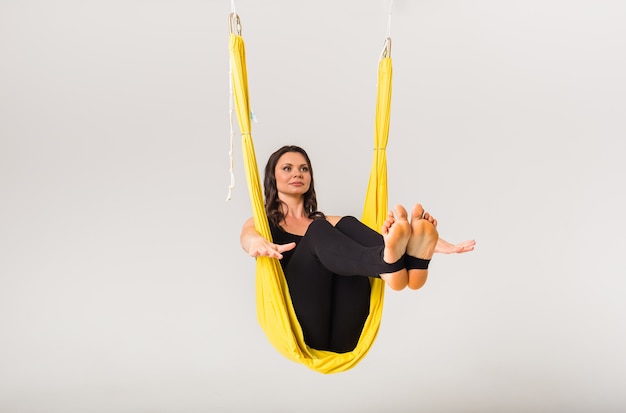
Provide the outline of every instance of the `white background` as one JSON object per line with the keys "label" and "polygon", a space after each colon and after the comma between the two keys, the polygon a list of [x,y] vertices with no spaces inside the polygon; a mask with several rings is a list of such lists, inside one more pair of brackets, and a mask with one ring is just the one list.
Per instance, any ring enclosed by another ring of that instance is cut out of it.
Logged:
{"label": "white background", "polygon": [[[255,319],[254,262],[240,250],[238,239],[242,222],[251,214],[237,136],[234,155],[237,185],[231,201],[225,202],[229,182],[228,1],[34,1],[1,0],[0,5],[0,413],[221,412],[616,412],[626,410],[626,286],[623,255],[626,110],[626,2],[615,0],[435,1],[399,0],[394,3],[392,24],[394,80],[390,142],[388,147],[390,204],[422,202],[439,220],[441,237],[453,242],[476,238],[477,250],[467,255],[435,257],[427,286],[419,291],[387,292],[380,335],[367,357],[350,372],[326,376],[284,359],[269,345]],[[387,2],[380,0],[259,1],[236,1],[246,42],[252,104],[259,121],[252,126],[260,166],[281,144],[301,144],[312,157],[321,209],[328,213],[360,215],[372,156],[377,62],[387,30]]]}

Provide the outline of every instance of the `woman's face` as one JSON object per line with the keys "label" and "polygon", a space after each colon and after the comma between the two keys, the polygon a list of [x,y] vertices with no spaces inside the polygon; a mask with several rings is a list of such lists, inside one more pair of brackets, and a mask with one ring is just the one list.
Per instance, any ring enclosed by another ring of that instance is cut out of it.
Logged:
{"label": "woman's face", "polygon": [[298,196],[302,196],[309,190],[311,179],[310,168],[304,156],[298,152],[287,152],[280,157],[276,165],[275,172],[277,190],[279,195]]}

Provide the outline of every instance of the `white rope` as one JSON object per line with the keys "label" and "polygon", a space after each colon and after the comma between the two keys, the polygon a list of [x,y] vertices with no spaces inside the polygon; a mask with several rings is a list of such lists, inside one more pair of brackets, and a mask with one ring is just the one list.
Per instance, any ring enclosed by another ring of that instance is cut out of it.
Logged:
{"label": "white rope", "polygon": [[[234,149],[234,136],[235,136],[233,124],[234,122],[234,99],[232,77],[232,61],[233,60],[229,59],[229,115],[230,133],[229,156],[229,163],[230,183],[226,200],[227,201],[231,200],[232,191],[235,187],[234,160],[233,147]],[[231,13],[236,14],[236,9],[234,0],[231,0]]]}
{"label": "white rope", "polygon": [[234,144],[234,136],[235,136],[233,124],[234,122],[233,118],[234,110],[234,99],[232,79],[232,61],[229,64],[229,87],[230,91],[229,96],[229,112],[230,134],[229,158],[230,166],[229,173],[230,171],[230,184],[228,190],[228,194],[226,200],[227,201],[231,200],[232,191],[235,187],[234,160],[233,150]]}

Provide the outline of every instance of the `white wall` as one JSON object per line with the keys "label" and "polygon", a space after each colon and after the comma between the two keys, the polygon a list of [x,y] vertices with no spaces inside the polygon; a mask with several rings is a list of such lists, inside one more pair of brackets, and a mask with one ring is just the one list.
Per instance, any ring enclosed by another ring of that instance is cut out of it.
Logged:
{"label": "white wall", "polygon": [[[626,378],[626,281],[622,254],[626,87],[626,3],[611,0],[475,1],[395,1],[392,20],[394,87],[389,157],[390,204],[421,202],[439,219],[441,235],[452,242],[475,237],[477,250],[468,255],[435,257],[428,286],[418,292],[387,293],[380,337],[366,359],[350,372],[325,377],[284,359],[269,346],[255,319],[254,266],[237,245],[240,225],[250,213],[238,139],[235,154],[237,187],[230,202],[225,202],[228,185],[228,1],[1,1],[0,5],[0,409],[2,413],[48,412],[349,412],[613,412],[626,410],[623,388]],[[236,3],[246,40],[252,104],[260,122],[252,126],[260,165],[282,143],[304,145],[313,159],[321,207],[331,214],[360,214],[372,154],[376,67],[388,24],[384,1],[240,1]]]}

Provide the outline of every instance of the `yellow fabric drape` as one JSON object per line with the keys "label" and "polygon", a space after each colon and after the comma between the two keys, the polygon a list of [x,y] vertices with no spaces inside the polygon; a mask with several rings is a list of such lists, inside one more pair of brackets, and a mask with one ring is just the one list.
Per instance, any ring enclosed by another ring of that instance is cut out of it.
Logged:
{"label": "yellow fabric drape", "polygon": [[[327,374],[345,371],[353,367],[367,354],[377,335],[382,315],[385,282],[379,279],[371,279],[370,311],[357,346],[353,351],[341,354],[309,348],[304,341],[303,333],[294,312],[285,278],[279,260],[260,256],[256,261],[256,297],[258,321],[272,345],[287,358],[304,365],[318,372]],[[241,133],[245,172],[252,205],[255,228],[262,235],[271,241],[271,236],[262,193],[259,174],[251,132],[250,111],[244,41],[240,35],[230,32],[229,45],[233,91],[237,117]],[[387,195],[386,158],[384,149],[387,143],[391,89],[391,58],[383,58],[379,65],[378,96],[376,112],[375,145],[374,161],[367,193],[363,218],[365,224],[377,230],[382,226],[387,210]]]}

